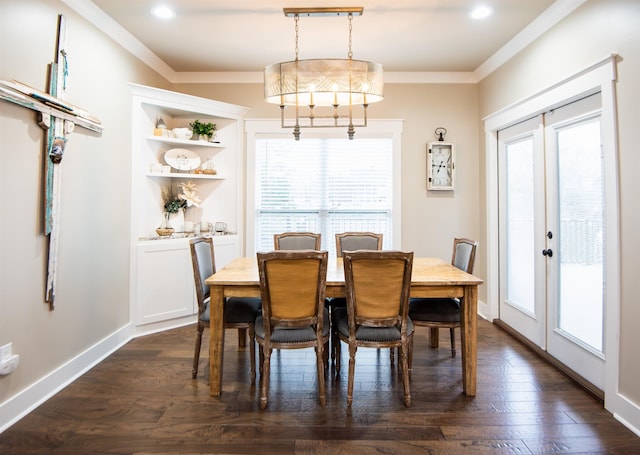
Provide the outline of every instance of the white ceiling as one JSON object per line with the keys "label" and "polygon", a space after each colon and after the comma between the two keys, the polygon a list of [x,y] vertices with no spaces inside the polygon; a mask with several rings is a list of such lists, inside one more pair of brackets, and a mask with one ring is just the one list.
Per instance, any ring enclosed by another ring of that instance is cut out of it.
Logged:
{"label": "white ceiling", "polygon": [[[408,75],[449,73],[472,74],[477,81],[586,0],[334,0],[330,2],[315,0],[107,0],[63,0],[69,5],[135,53],[172,82],[197,82],[225,74],[260,74],[266,65],[295,59],[295,21],[283,14],[283,7],[346,6],[364,6],[364,14],[353,19],[353,58],[381,63],[385,71]],[[346,17],[301,17],[299,23],[299,58],[346,58],[348,49],[348,21]],[[163,1],[175,9],[178,16],[171,20],[163,20],[150,15],[150,9]],[[468,16],[471,7],[481,3],[490,5],[495,13],[484,21],[471,20]]]}

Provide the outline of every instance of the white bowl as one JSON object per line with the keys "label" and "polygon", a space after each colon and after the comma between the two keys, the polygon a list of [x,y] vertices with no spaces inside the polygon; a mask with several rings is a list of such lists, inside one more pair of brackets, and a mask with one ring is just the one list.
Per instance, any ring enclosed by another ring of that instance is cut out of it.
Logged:
{"label": "white bowl", "polygon": [[192,136],[192,131],[188,128],[175,128],[172,130],[176,138],[181,139],[190,139]]}

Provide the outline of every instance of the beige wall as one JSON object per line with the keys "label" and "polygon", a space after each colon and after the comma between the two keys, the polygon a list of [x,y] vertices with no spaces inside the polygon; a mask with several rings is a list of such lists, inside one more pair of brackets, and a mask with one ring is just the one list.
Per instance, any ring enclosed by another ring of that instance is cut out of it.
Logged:
{"label": "beige wall", "polygon": [[640,3],[636,0],[589,0],[575,12],[502,67],[480,83],[480,117],[486,116],[573,74],[580,70],[613,53],[619,53],[617,93],[618,98],[620,211],[621,272],[619,392],[637,405],[640,401],[640,365],[637,360],[637,348],[640,344],[640,333],[637,329],[637,323],[640,319],[640,308],[637,297],[640,293],[640,282],[637,278],[640,267],[640,218],[637,199],[638,189],[637,171],[640,167],[640,156],[638,149],[640,134],[638,123],[640,116],[640,53]]}
{"label": "beige wall", "polygon": [[62,12],[67,18],[67,48],[70,64],[67,100],[88,110],[101,119],[105,129],[101,136],[79,128],[69,136],[63,161],[57,296],[55,310],[51,312],[43,300],[46,272],[47,249],[45,239],[41,233],[43,189],[42,166],[44,130],[37,126],[35,112],[6,102],[0,102],[0,198],[3,213],[0,219],[0,346],[12,341],[14,351],[20,355],[20,366],[12,375],[0,376],[0,404],[52,372],[129,322],[129,302],[130,116],[131,104],[127,85],[129,80],[167,88],[167,83],[126,51],[58,1],[2,0],[0,4],[0,80],[16,79],[41,90],[46,90],[48,65],[55,57],[57,15]]}

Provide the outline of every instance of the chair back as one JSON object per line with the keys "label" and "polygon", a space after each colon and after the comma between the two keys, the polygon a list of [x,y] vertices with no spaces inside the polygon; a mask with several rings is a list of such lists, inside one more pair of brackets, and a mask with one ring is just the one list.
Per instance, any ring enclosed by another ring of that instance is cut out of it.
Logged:
{"label": "chair back", "polygon": [[306,251],[276,251],[264,253],[257,252],[257,257],[262,299],[262,313],[264,321],[266,334],[271,333],[276,326],[292,328],[313,325],[318,325],[321,334],[322,330],[328,256],[327,251]]}
{"label": "chair back", "polygon": [[199,237],[190,240],[190,248],[196,293],[199,310],[199,314],[203,313],[206,309],[206,302],[210,295],[210,287],[205,284],[205,280],[210,276],[216,272],[213,239],[209,237]]}
{"label": "chair back", "polygon": [[387,251],[345,251],[342,256],[345,275],[345,281],[347,300],[347,309],[350,328],[350,332],[355,331],[355,326],[360,325],[376,327],[401,325],[406,334],[406,329],[413,257],[413,252]]}
{"label": "chair back", "polygon": [[274,234],[274,246],[275,250],[320,250],[321,246],[321,234],[306,232],[287,232],[279,234]]}
{"label": "chair back", "polygon": [[454,242],[452,258],[452,265],[468,273],[472,273],[474,266],[476,250],[479,242],[464,238],[455,238]]}
{"label": "chair back", "polygon": [[344,233],[339,233],[335,235],[336,241],[336,256],[341,257],[343,251],[368,250],[382,250],[383,234],[378,234],[371,232],[346,232]]}

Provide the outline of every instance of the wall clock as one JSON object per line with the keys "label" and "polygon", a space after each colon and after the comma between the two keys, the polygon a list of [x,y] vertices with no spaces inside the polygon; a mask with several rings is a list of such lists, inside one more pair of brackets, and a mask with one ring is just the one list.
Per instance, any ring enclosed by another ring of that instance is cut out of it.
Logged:
{"label": "wall clock", "polygon": [[431,142],[427,144],[427,190],[453,190],[455,183],[455,144],[450,142],[436,141],[438,142]]}

